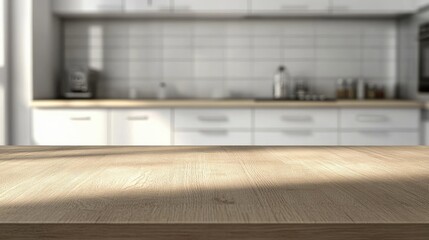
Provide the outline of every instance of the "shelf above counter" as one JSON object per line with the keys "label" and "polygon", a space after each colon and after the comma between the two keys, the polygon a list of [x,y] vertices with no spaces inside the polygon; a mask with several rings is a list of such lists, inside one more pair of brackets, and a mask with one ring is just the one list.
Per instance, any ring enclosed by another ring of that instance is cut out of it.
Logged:
{"label": "shelf above counter", "polygon": [[100,99],[96,100],[35,100],[30,104],[34,108],[420,108],[424,107],[428,109],[429,105],[418,101],[408,100],[389,100],[345,101],[308,102],[306,101],[260,101],[251,99],[243,100],[208,100],[204,99],[172,100],[122,100],[116,99],[103,100]]}

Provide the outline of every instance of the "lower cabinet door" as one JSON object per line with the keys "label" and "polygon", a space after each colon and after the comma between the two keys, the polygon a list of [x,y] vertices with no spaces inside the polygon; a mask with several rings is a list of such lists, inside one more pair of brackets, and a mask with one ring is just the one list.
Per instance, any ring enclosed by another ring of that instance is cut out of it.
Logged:
{"label": "lower cabinet door", "polygon": [[324,131],[302,130],[278,130],[280,131],[260,132],[255,132],[255,145],[262,146],[333,146],[338,145],[338,133],[335,131]]}
{"label": "lower cabinet door", "polygon": [[420,134],[416,131],[402,131],[378,131],[370,130],[366,131],[362,130],[363,131],[342,132],[340,137],[341,145],[346,146],[415,146],[420,145]]}
{"label": "lower cabinet door", "polygon": [[104,145],[108,145],[108,117],[107,110],[91,110],[49,109],[37,109],[33,111],[33,121],[32,131],[33,143],[37,145],[60,146],[81,146]]}
{"label": "lower cabinet door", "polygon": [[146,146],[167,146],[172,144],[171,131],[172,120],[171,119],[171,110],[167,109],[153,109],[149,110],[111,110],[111,126],[110,143],[113,145],[123,145]]}
{"label": "lower cabinet door", "polygon": [[215,130],[211,129],[209,130],[185,131],[177,131],[174,136],[176,146],[238,146],[248,146],[252,145],[252,135],[250,131],[241,131],[219,130]]}

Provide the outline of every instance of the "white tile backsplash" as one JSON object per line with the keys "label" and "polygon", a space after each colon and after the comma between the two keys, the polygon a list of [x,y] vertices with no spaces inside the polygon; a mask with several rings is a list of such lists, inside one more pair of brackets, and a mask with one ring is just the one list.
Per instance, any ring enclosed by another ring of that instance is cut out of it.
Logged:
{"label": "white tile backsplash", "polygon": [[282,42],[282,47],[310,47],[310,48],[315,46],[315,38],[311,37],[295,37],[289,36],[291,37],[283,37]]}
{"label": "white tile backsplash", "polygon": [[282,47],[282,37],[278,36],[265,36],[259,37],[261,36],[256,36],[254,37],[253,38],[253,47],[256,48],[262,47],[267,48],[278,48]]}
{"label": "white tile backsplash", "polygon": [[208,62],[200,61],[195,63],[194,68],[194,75],[196,79],[194,80],[198,81],[201,79],[212,79],[223,80],[223,79],[225,75],[225,64],[222,62]]}
{"label": "white tile backsplash", "polygon": [[358,48],[336,48],[332,49],[326,48],[320,48],[316,49],[316,59],[319,60],[353,60],[360,61],[362,58],[362,50]]}
{"label": "white tile backsplash", "polygon": [[[274,76],[275,73],[279,66],[284,64],[282,60],[276,60],[272,61],[255,61],[253,65],[253,71],[251,71],[253,78],[256,79],[266,78],[270,76]],[[292,71],[291,68],[290,71]],[[288,68],[289,70],[289,65]]]}
{"label": "white tile backsplash", "polygon": [[395,78],[395,77],[397,73],[396,62],[388,61],[365,61],[363,64],[363,72],[365,72],[366,76],[367,76],[371,78],[381,79],[385,78],[390,79]]}
{"label": "white tile backsplash", "polygon": [[197,64],[197,62],[202,61],[222,61],[224,58],[227,50],[224,48],[194,48],[193,50],[195,63]]}
{"label": "white tile backsplash", "polygon": [[129,75],[130,79],[134,81],[139,79],[143,80],[147,79],[152,80],[156,79],[157,80],[162,80],[163,74],[163,66],[162,62],[158,61],[147,61],[143,62],[139,61],[130,61],[129,66]]}
{"label": "white tile backsplash", "polygon": [[360,48],[362,45],[362,41],[361,37],[351,36],[317,36],[316,39],[316,47],[321,48]]}
{"label": "white tile backsplash", "polygon": [[228,20],[194,19],[182,20],[156,19],[146,20],[93,20],[64,20],[64,66],[80,65],[89,66],[101,72],[101,96],[108,98],[128,98],[127,88],[137,88],[140,98],[154,98],[160,82],[166,82],[170,98],[206,98],[215,97],[252,98],[266,98],[272,95],[272,77],[279,65],[285,65],[295,79],[308,81],[312,85],[313,89],[330,97],[334,96],[336,79],[342,77],[362,77],[392,90],[396,84],[397,41],[396,36],[397,28],[395,19],[290,19],[266,20],[258,19]]}
{"label": "white tile backsplash", "polygon": [[283,58],[287,60],[315,60],[315,49],[310,47],[304,48],[300,48],[294,47],[296,48],[284,48],[283,51]]}
{"label": "white tile backsplash", "polygon": [[234,78],[242,80],[243,79],[249,79],[252,77],[252,73],[253,65],[251,61],[244,61],[240,62],[236,61],[232,62],[233,61],[229,62],[226,62],[226,77],[230,79],[234,79]]}
{"label": "white tile backsplash", "polygon": [[363,51],[363,55],[362,57],[364,61],[372,60],[379,61],[396,61],[397,57],[397,49],[395,48],[364,48]]}
{"label": "white tile backsplash", "polygon": [[170,61],[166,62],[163,62],[163,75],[164,79],[171,81],[176,79],[180,80],[194,80],[194,62],[192,61],[179,61],[175,62]]}
{"label": "white tile backsplash", "polygon": [[282,53],[282,48],[254,48],[253,51],[253,59],[258,60],[277,60],[282,59],[283,54]]}
{"label": "white tile backsplash", "polygon": [[316,64],[316,74],[317,76],[322,78],[326,77],[339,78],[346,76],[353,77],[359,77],[362,75],[361,66],[361,62],[357,61],[346,61],[341,60],[337,61],[318,61]]}
{"label": "white tile backsplash", "polygon": [[243,61],[247,59],[251,59],[253,55],[252,49],[250,48],[227,48],[225,54],[226,54],[225,59],[230,60],[239,60]]}
{"label": "white tile backsplash", "polygon": [[128,52],[129,56],[129,60],[134,61],[159,61],[163,58],[163,53],[162,49],[158,48],[144,47],[131,47],[133,48],[129,48]]}

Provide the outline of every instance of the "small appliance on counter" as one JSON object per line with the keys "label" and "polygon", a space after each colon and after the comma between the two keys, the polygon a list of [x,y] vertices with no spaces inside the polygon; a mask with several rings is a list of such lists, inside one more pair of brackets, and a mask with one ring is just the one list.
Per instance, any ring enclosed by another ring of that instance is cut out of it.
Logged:
{"label": "small appliance on counter", "polygon": [[96,97],[96,85],[98,78],[97,72],[86,67],[75,66],[69,69],[64,74],[61,86],[61,97],[68,99],[90,99]]}

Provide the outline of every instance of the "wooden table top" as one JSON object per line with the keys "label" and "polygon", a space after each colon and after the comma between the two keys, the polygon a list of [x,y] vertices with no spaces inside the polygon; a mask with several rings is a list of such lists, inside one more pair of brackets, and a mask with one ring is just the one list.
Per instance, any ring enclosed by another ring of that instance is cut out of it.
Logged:
{"label": "wooden table top", "polygon": [[260,223],[267,224],[386,223],[429,224],[429,148],[422,147],[366,148],[349,148],[243,147],[22,147],[0,147],[0,224],[56,223],[159,224],[255,224]]}

